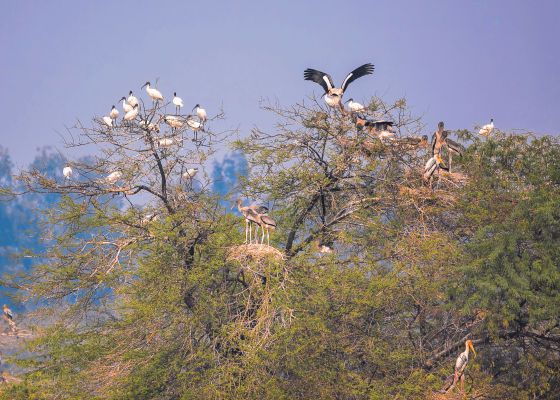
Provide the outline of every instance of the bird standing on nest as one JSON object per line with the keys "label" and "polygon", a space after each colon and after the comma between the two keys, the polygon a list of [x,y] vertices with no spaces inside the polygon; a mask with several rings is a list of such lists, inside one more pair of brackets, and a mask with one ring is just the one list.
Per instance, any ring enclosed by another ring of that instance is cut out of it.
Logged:
{"label": "bird standing on nest", "polygon": [[[267,239],[267,243],[268,247],[270,247],[269,238],[269,230],[275,231],[276,227],[276,222],[267,214],[257,214],[258,219],[259,223],[259,226],[261,226],[263,231],[263,234],[260,247],[261,249],[264,242],[264,237],[265,231],[266,229]],[[258,239],[255,234],[255,238],[258,240]]]}
{"label": "bird standing on nest", "polygon": [[459,355],[456,361],[455,370],[455,374],[454,381],[452,387],[455,385],[460,375],[461,378],[461,391],[463,391],[464,381],[464,376],[463,372],[466,367],[469,360],[469,346],[472,351],[474,355],[474,358],[476,358],[476,353],[473,346],[472,342],[468,339],[465,343],[466,347],[465,351]]}
{"label": "bird standing on nest", "polygon": [[331,109],[339,105],[344,115],[344,109],[341,103],[341,100],[344,92],[350,83],[359,78],[373,73],[374,67],[372,64],[368,63],[357,68],[347,75],[340,88],[336,88],[330,75],[314,69],[306,69],[304,72],[304,79],[307,80],[312,81],[320,85],[325,91],[324,96],[325,102]]}
{"label": "bird standing on nest", "polygon": [[246,239],[244,243],[247,244],[247,234],[249,234],[249,244],[251,244],[252,230],[250,225],[255,224],[260,227],[261,225],[258,214],[249,207],[243,207],[242,205],[243,201],[241,199],[237,199],[235,203],[232,205],[231,209],[233,209],[237,204],[239,212],[244,216],[246,225],[245,224]]}

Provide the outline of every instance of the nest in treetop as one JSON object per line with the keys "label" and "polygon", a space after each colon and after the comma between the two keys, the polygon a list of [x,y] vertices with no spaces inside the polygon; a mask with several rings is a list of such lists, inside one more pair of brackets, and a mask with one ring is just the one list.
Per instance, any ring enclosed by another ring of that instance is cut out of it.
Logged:
{"label": "nest in treetop", "polygon": [[227,259],[228,261],[233,260],[240,262],[242,266],[256,265],[261,265],[262,261],[264,261],[266,257],[271,256],[274,260],[279,261],[285,260],[285,255],[275,248],[264,244],[263,243],[262,248],[260,244],[242,244],[242,245],[231,247],[229,250]]}

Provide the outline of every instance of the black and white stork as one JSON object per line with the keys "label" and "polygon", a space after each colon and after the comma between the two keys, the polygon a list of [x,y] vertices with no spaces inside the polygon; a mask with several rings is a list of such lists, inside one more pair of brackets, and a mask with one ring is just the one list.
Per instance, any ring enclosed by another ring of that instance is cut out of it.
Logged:
{"label": "black and white stork", "polygon": [[460,354],[456,361],[455,370],[455,375],[454,379],[453,386],[455,385],[460,375],[461,378],[461,391],[463,391],[464,380],[464,376],[463,372],[467,365],[469,360],[469,346],[472,351],[474,355],[474,358],[476,358],[476,353],[473,346],[472,342],[468,339],[465,343],[466,348],[464,352]]}
{"label": "black and white stork", "polygon": [[325,102],[329,107],[333,108],[339,105],[344,113],[344,109],[341,103],[342,96],[350,83],[361,77],[371,74],[374,70],[374,65],[367,63],[357,68],[348,74],[340,88],[336,88],[330,75],[326,73],[313,69],[308,68],[304,72],[304,79],[307,80],[312,81],[320,85],[325,90],[324,97]]}
{"label": "black and white stork", "polygon": [[4,305],[4,313],[5,317],[11,321],[13,320],[13,316],[12,311],[6,306],[8,305]]}

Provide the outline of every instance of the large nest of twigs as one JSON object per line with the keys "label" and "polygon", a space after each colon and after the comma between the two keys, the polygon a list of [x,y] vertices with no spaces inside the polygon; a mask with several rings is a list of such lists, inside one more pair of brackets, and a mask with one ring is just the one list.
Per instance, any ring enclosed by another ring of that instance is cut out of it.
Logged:
{"label": "large nest of twigs", "polygon": [[270,257],[277,261],[285,260],[285,255],[277,249],[271,246],[264,244],[263,245],[257,244],[245,244],[232,247],[229,249],[227,261],[232,260],[238,261],[243,265],[260,263],[267,258]]}

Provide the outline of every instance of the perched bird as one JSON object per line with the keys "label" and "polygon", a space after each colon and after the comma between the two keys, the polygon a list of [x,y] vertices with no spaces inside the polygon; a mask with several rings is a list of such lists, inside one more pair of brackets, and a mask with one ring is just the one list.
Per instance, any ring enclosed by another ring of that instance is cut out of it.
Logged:
{"label": "perched bird", "polygon": [[150,86],[150,82],[147,82],[146,84],[142,86],[142,88],[146,87],[146,90],[148,94],[151,98],[157,102],[158,101],[164,101],[164,98],[160,92],[156,89],[151,89]]}
{"label": "perched bird", "polygon": [[126,103],[126,97],[122,97],[119,101],[123,101],[123,110],[125,114],[133,110],[133,106],[130,105]]}
{"label": "perched bird", "polygon": [[376,136],[383,142],[384,139],[394,136],[396,132],[394,130],[393,126],[394,122],[386,120],[379,120],[375,121],[369,121],[366,125],[370,134],[372,134]]}
{"label": "perched bird", "polygon": [[404,147],[415,148],[419,148],[425,146],[427,146],[428,136],[426,135],[421,136],[423,137],[415,137],[417,136],[403,138],[398,141],[397,144],[401,145]]}
{"label": "perched bird", "polygon": [[333,108],[340,105],[343,112],[345,111],[341,105],[341,99],[346,89],[350,83],[359,78],[372,73],[374,69],[374,65],[367,63],[357,68],[347,75],[343,83],[339,89],[335,88],[334,84],[330,75],[320,71],[312,69],[306,69],[304,72],[304,79],[307,80],[312,81],[322,86],[325,91],[324,96],[325,101],[328,106]]}
{"label": "perched bird", "polygon": [[12,330],[18,329],[17,328],[15,322],[14,322],[9,318],[6,316],[3,317],[8,321],[8,322]]}
{"label": "perched bird", "polygon": [[139,103],[136,97],[133,96],[133,92],[131,90],[129,93],[128,104],[133,107],[137,104],[139,104]]}
{"label": "perched bird", "polygon": [[117,109],[116,109],[114,105],[113,105],[111,110],[110,113],[110,117],[113,121],[113,124],[116,125],[116,119],[119,115],[119,113]]}
{"label": "perched bird", "polygon": [[315,247],[318,253],[325,254],[327,254],[332,253],[332,249],[328,246],[323,244],[318,240],[316,240],[315,243]]}
{"label": "perched bird", "polygon": [[203,131],[203,128],[201,123],[192,119],[194,118],[191,116],[190,115],[187,119],[187,124],[190,129],[195,133],[195,138],[196,140],[198,130],[199,131]]}
{"label": "perched bird", "polygon": [[176,96],[176,93],[174,93],[173,105],[174,104],[176,108],[176,114],[178,114],[178,110],[184,106],[182,99]]}
{"label": "perched bird", "polygon": [[152,131],[158,133],[160,132],[160,129],[158,125],[149,122],[148,119],[141,119],[139,123],[139,126],[143,129],[150,131]]}
{"label": "perched bird", "polygon": [[113,172],[105,178],[105,181],[112,184],[116,182],[122,177],[122,173],[120,171],[116,171],[114,172]]}
{"label": "perched bird", "polygon": [[187,181],[191,180],[199,171],[199,169],[198,168],[195,168],[191,169],[187,169],[187,171],[183,174],[183,178]]}
{"label": "perched bird", "polygon": [[448,133],[444,133],[444,122],[442,121],[438,123],[438,130],[433,134],[431,142],[432,156],[439,154],[442,146],[444,146],[444,140],[447,134]]}
{"label": "perched bird", "polygon": [[148,214],[142,218],[141,223],[144,224],[154,221],[157,221],[159,218],[157,214]]}
{"label": "perched bird", "polygon": [[174,143],[172,139],[166,138],[164,139],[162,139],[157,142],[157,146],[160,147],[171,147],[173,144]]}
{"label": "perched bird", "polygon": [[168,115],[164,117],[164,122],[166,123],[173,128],[181,127],[184,125],[181,119],[178,118],[174,116],[170,116]]}
{"label": "perched bird", "polygon": [[[426,164],[425,166],[424,175],[423,174],[424,181],[428,181],[432,176],[435,170],[437,169],[439,175],[439,169],[442,168],[447,170],[447,168],[443,162],[443,161],[438,153],[436,155],[429,159]],[[439,185],[439,180],[438,182],[438,187]]]}
{"label": "perched bird", "polygon": [[459,155],[461,158],[463,155],[463,149],[461,145],[450,138],[448,136],[448,132],[444,130],[444,144],[447,148],[448,149],[448,153],[449,159],[448,157],[449,171],[451,172],[452,153]]}
{"label": "perched bird", "polygon": [[[254,213],[257,215],[257,221],[258,219],[257,225],[261,226],[263,231],[263,234],[260,247],[261,249],[264,242],[264,237],[265,231],[266,229],[267,239],[267,243],[268,247],[270,247],[269,240],[269,230],[275,231],[276,227],[276,222],[267,214],[258,214]],[[255,232],[255,238],[258,244],[258,239]]]}
{"label": "perched bird", "polygon": [[251,225],[254,224],[260,226],[259,217],[255,212],[248,207],[242,207],[242,199],[237,199],[235,203],[232,205],[231,209],[233,209],[237,204],[239,212],[244,216],[246,225],[245,224],[246,239],[244,243],[247,243],[247,234],[249,234],[249,245],[251,242],[251,238],[252,234],[251,229]]}
{"label": "perched bird", "polygon": [[7,305],[4,304],[4,313],[5,317],[11,321],[13,320],[13,315],[10,309],[8,309]]}
{"label": "perched bird", "polygon": [[207,115],[205,110],[201,108],[199,104],[196,104],[193,108],[192,110],[196,109],[197,111],[197,115],[201,122],[202,120],[203,124],[207,119]]}
{"label": "perched bird", "polygon": [[66,178],[66,179],[70,180],[73,173],[73,171],[71,167],[69,166],[67,166],[63,168],[63,174]]}
{"label": "perched bird", "polygon": [[356,102],[355,103],[351,97],[349,100],[344,103],[349,103],[348,106],[349,109],[353,112],[362,112],[366,110],[364,106],[359,103]]}
{"label": "perched bird", "polygon": [[472,342],[468,339],[465,343],[466,348],[464,352],[460,354],[456,361],[455,370],[455,375],[453,385],[455,385],[460,375],[461,377],[461,391],[463,391],[464,379],[464,374],[461,374],[466,367],[469,360],[469,346],[472,351],[474,355],[474,358],[476,358],[476,353],[473,346]]}
{"label": "perched bird", "polygon": [[[266,206],[262,205],[252,205],[248,207],[255,212],[255,213],[265,215],[263,214],[267,214],[269,210],[268,209]],[[256,237],[258,230],[258,226],[255,231],[255,237]]]}
{"label": "perched bird", "polygon": [[102,119],[109,129],[111,129],[113,127],[112,120],[110,117],[104,116],[103,115]]}
{"label": "perched bird", "polygon": [[140,105],[136,104],[131,111],[127,112],[125,115],[123,119],[127,121],[131,121],[135,119],[138,116],[139,112],[139,106]]}
{"label": "perched bird", "polygon": [[490,124],[487,124],[485,125],[479,130],[478,134],[481,135],[489,135],[492,131],[494,127],[493,120],[492,118]]}

